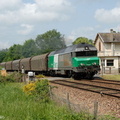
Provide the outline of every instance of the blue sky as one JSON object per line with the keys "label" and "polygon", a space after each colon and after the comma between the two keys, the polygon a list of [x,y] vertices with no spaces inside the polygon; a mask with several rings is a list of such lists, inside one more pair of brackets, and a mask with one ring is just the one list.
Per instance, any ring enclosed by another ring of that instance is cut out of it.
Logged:
{"label": "blue sky", "polygon": [[0,2],[0,49],[7,48],[8,48],[14,44],[22,44],[27,40],[32,38],[35,39],[38,34],[42,34],[50,30],[55,29],[59,32],[65,36],[65,40],[67,45],[69,45],[78,37],[86,37],[90,39],[95,39],[97,33],[110,32],[110,29],[114,29],[115,31],[120,32],[120,0],[6,0],[2,1],[2,0]]}

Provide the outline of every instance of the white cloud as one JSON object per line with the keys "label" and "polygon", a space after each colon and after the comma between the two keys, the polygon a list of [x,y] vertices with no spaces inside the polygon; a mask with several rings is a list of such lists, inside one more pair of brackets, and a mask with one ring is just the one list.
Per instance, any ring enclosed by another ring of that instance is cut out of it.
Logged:
{"label": "white cloud", "polygon": [[92,4],[90,3],[102,2],[103,1],[104,3],[104,0],[74,0],[74,2],[78,4],[85,3],[89,3]]}
{"label": "white cloud", "polygon": [[[45,31],[44,29],[48,26],[48,30],[50,25],[51,25],[50,22],[53,24],[55,20],[55,22],[59,22],[68,20],[71,15],[73,8],[71,2],[68,0],[30,0],[33,2],[29,2],[29,0],[27,0],[27,2],[26,2],[23,0],[1,0],[0,3],[0,29],[1,27],[0,31],[1,37],[0,41],[2,44],[2,41],[7,41],[9,42],[4,45],[0,46],[0,48],[5,48],[7,47],[8,49],[8,44],[10,46],[14,44],[21,43],[21,41],[23,41],[28,38],[28,39],[35,35],[40,33],[41,32]],[[9,36],[11,37],[6,37]],[[45,25],[45,28],[44,27]],[[52,30],[52,27],[51,28]]]}
{"label": "white cloud", "polygon": [[112,31],[120,32],[120,24],[116,26],[115,27],[103,29],[101,32],[106,33],[112,32],[109,30],[112,29],[114,30]]}
{"label": "white cloud", "polygon": [[21,2],[21,0],[0,0],[0,9],[2,9],[14,7],[17,5],[18,6]]}
{"label": "white cloud", "polygon": [[10,46],[8,42],[4,42],[0,41],[0,50],[7,48],[11,47]]}
{"label": "white cloud", "polygon": [[65,42],[67,46],[70,46],[75,39],[75,38],[74,34],[71,33],[70,35],[65,38]]}
{"label": "white cloud", "polygon": [[73,40],[74,41],[79,37],[85,37],[89,39],[93,39],[93,41],[96,35],[96,29],[100,26],[96,26],[94,27],[83,27],[75,29],[70,33],[70,35],[66,37],[66,44],[68,45],[72,44]]}
{"label": "white cloud", "polygon": [[33,25],[23,24],[20,26],[24,29],[18,31],[18,33],[24,35],[28,35],[30,32],[31,34],[31,32],[33,29]]}
{"label": "white cloud", "polygon": [[70,2],[67,1],[69,0],[56,0],[58,1],[54,0],[35,0],[38,5],[38,6],[42,7],[39,9],[47,10],[45,9],[52,11],[54,10],[61,11],[61,9],[69,9],[67,8],[71,6]]}
{"label": "white cloud", "polygon": [[72,35],[76,37],[74,38],[81,37],[86,37],[91,38],[92,36],[92,34],[90,33],[94,32],[94,29],[96,28],[90,27],[82,27],[78,28],[72,31]]}
{"label": "white cloud", "polygon": [[[23,3],[19,0],[6,0],[3,2],[0,1],[0,9],[2,9],[2,12],[0,12],[0,23],[13,24],[18,23],[22,24],[23,23],[33,23],[33,24],[37,22],[43,22],[55,20],[65,20],[69,18],[68,12],[69,13],[70,13],[72,8],[72,6],[68,0],[49,0],[35,0],[35,3]],[[10,8],[15,8],[13,9],[8,9]],[[19,6],[17,9],[16,6]]]}
{"label": "white cloud", "polygon": [[117,7],[110,10],[100,9],[98,9],[95,13],[95,17],[98,21],[106,23],[119,23],[120,21],[120,7]]}

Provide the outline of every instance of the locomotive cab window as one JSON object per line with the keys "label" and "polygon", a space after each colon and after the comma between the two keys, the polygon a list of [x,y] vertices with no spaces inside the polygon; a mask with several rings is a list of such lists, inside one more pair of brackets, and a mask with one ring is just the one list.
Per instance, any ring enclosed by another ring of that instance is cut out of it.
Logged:
{"label": "locomotive cab window", "polygon": [[87,56],[97,56],[97,51],[83,51],[79,52],[76,52],[76,57]]}

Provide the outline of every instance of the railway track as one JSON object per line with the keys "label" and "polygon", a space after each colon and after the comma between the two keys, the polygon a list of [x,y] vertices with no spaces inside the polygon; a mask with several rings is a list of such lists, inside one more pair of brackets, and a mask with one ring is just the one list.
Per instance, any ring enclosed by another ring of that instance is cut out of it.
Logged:
{"label": "railway track", "polygon": [[115,83],[119,83],[120,85],[120,80],[109,80],[100,78],[96,78],[96,77],[91,81],[97,81],[106,82]]}
{"label": "railway track", "polygon": [[82,81],[87,81],[93,83],[101,83],[105,84],[118,85],[120,86],[120,81],[108,80],[98,80],[94,79],[96,80],[84,80]]}
{"label": "railway track", "polygon": [[113,97],[120,98],[120,89],[111,88],[109,87],[105,87],[97,85],[94,85],[82,83],[78,82],[80,83],[66,80],[55,80],[53,81],[49,81],[52,83],[61,85],[74,88],[78,89],[92,92],[102,94],[100,95],[105,95]]}

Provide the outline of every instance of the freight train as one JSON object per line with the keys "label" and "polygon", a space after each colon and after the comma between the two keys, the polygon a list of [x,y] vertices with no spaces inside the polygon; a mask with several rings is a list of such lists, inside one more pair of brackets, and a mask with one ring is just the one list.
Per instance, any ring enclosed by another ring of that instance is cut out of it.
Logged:
{"label": "freight train", "polygon": [[0,65],[1,67],[6,69],[6,71],[20,71],[24,70],[25,72],[26,73],[30,71],[32,71],[36,73],[37,74],[48,74],[52,76],[58,75],[64,75],[68,77],[73,77],[74,79],[78,79],[85,78],[92,79],[94,75],[98,73],[100,70],[99,61],[99,57],[97,57],[97,49],[92,45],[85,43],[80,43],[82,44],[72,45],[63,49],[58,50],[48,53],[41,55],[21,59],[7,62],[0,63]]}

